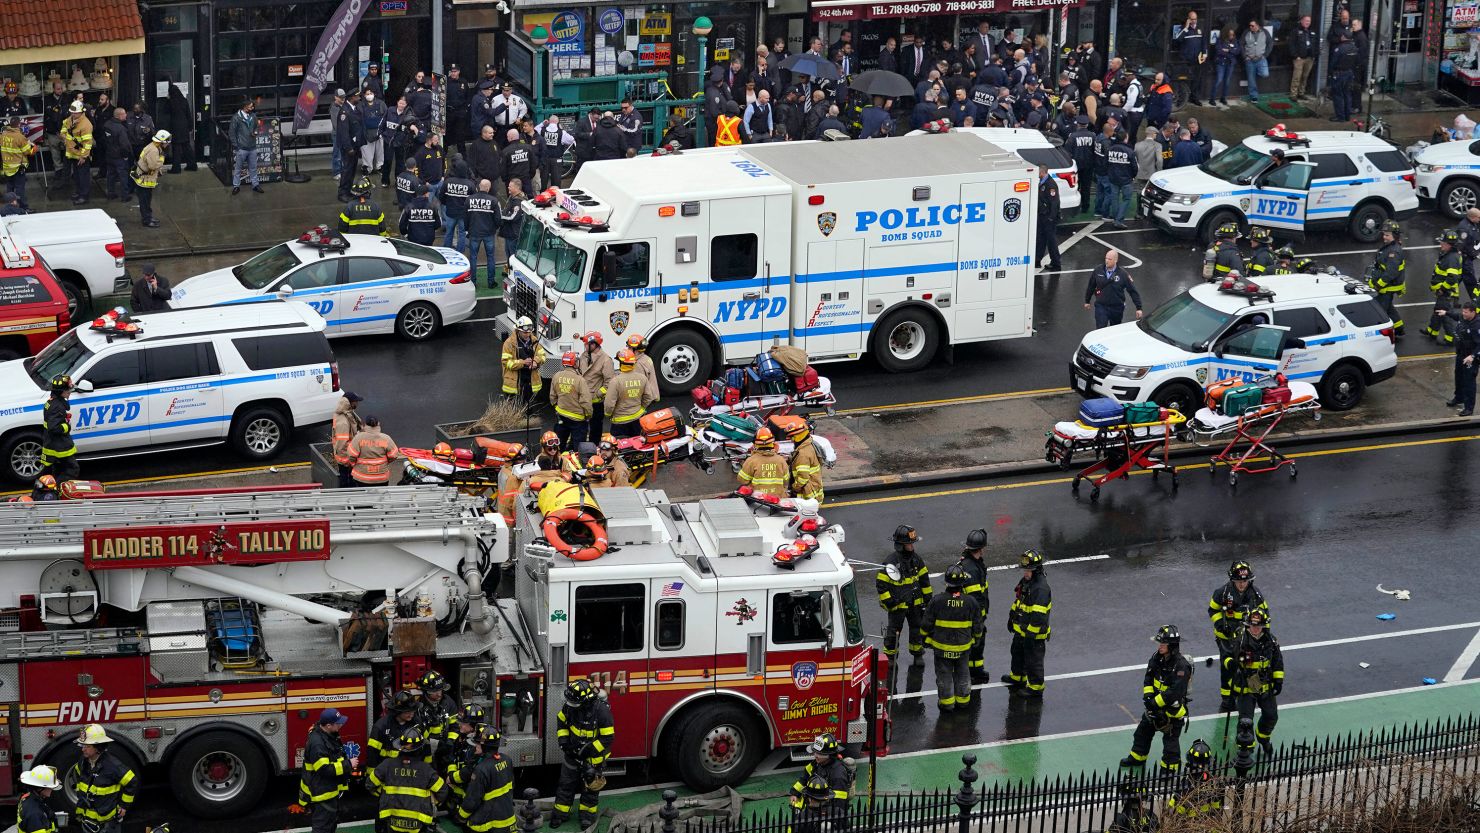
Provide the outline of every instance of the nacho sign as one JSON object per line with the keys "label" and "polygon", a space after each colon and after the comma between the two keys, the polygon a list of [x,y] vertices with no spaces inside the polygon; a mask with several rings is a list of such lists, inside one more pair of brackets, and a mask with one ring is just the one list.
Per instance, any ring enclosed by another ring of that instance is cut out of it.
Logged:
{"label": "nacho sign", "polygon": [[153,568],[222,565],[248,565],[298,561],[329,560],[329,526],[328,520],[295,520],[291,521],[260,521],[235,523],[132,527],[86,530],[83,541],[85,566],[91,570]]}

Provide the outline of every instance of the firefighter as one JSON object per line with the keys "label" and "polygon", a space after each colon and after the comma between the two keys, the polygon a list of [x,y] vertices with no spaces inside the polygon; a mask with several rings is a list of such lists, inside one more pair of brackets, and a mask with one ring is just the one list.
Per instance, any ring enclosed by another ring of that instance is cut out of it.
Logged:
{"label": "firefighter", "polygon": [[540,436],[540,450],[533,461],[538,470],[529,476],[530,486],[561,480],[568,480],[567,474],[566,461],[560,450],[560,440],[553,430],[547,430]]}
{"label": "firefighter", "polygon": [[969,705],[972,697],[969,666],[971,649],[982,637],[981,609],[975,599],[965,593],[965,588],[972,578],[959,564],[945,571],[946,592],[932,598],[926,608],[921,629],[925,644],[933,649],[939,709],[946,712]]}
{"label": "firefighter", "polygon": [[1182,758],[1180,735],[1186,723],[1188,694],[1194,668],[1180,652],[1180,633],[1175,625],[1163,625],[1152,638],[1159,646],[1148,663],[1143,682],[1143,714],[1135,731],[1130,754],[1119,762],[1122,768],[1141,770],[1147,759],[1153,738],[1159,731],[1163,737],[1163,748],[1159,768],[1163,776],[1179,770]]}
{"label": "firefighter", "polygon": [[493,726],[479,725],[473,733],[471,743],[473,755],[475,761],[465,796],[457,809],[458,816],[464,826],[474,833],[486,833],[490,831],[513,831],[517,827],[513,793],[513,772],[509,761],[500,754],[501,733]]}
{"label": "firefighter", "polygon": [[1249,611],[1244,620],[1244,629],[1233,655],[1223,661],[1232,665],[1232,690],[1236,698],[1240,722],[1246,719],[1252,722],[1256,705],[1261,713],[1254,733],[1261,751],[1265,756],[1273,754],[1271,737],[1278,719],[1277,698],[1282,691],[1285,676],[1281,648],[1268,626],[1269,620],[1267,613],[1257,609]]}
{"label": "firefighter", "polygon": [[477,704],[467,704],[453,717],[449,740],[438,745],[434,762],[445,777],[454,803],[460,804],[466,797],[468,785],[479,758],[475,750],[476,732],[486,721],[488,716],[485,708]]}
{"label": "firefighter", "polygon": [[321,713],[315,726],[308,734],[304,748],[298,802],[310,815],[312,833],[331,833],[337,829],[339,813],[339,799],[347,792],[349,779],[358,765],[358,757],[347,757],[339,733],[349,718],[334,708],[325,708]]}
{"label": "firefighter", "polygon": [[1179,789],[1168,800],[1169,809],[1182,816],[1196,817],[1203,816],[1216,819],[1221,817],[1223,808],[1223,786],[1211,772],[1212,756],[1210,746],[1201,739],[1197,739],[1191,745],[1187,754],[1185,773]]}
{"label": "firefighter", "polygon": [[365,487],[388,486],[390,477],[390,463],[400,458],[400,451],[394,440],[380,431],[380,420],[374,416],[367,416],[364,420],[364,428],[350,441],[345,454],[351,461],[351,478],[355,486]]}
{"label": "firefighter", "polygon": [[448,692],[452,686],[439,671],[429,670],[418,679],[416,686],[423,694],[418,710],[417,723],[425,730],[427,741],[439,744],[451,742],[458,737],[456,725],[460,707]]}
{"label": "firefighter", "polygon": [[1250,230],[1249,239],[1251,243],[1251,252],[1247,267],[1247,275],[1254,277],[1262,276],[1272,272],[1276,265],[1276,259],[1274,254],[1271,250],[1272,234],[1269,229],[1262,227],[1255,227]]}
{"label": "firefighter", "polygon": [[647,353],[648,343],[645,337],[636,332],[626,338],[626,345],[636,356],[638,369],[646,376],[652,379],[655,389],[658,383],[655,366],[653,361]]}
{"label": "firefighter", "polygon": [[1029,549],[1019,559],[1022,576],[1015,588],[1013,601],[1009,611],[1009,628],[1012,633],[1010,673],[1001,678],[1018,697],[1042,697],[1044,686],[1044,661],[1047,642],[1051,635],[1050,617],[1052,607],[1051,590],[1046,580],[1043,557],[1038,551]]}
{"label": "firefighter", "polygon": [[820,778],[829,790],[827,797],[819,799],[819,809],[832,824],[834,830],[846,824],[848,805],[854,774],[843,758],[844,749],[832,733],[822,733],[806,749],[814,757],[804,768],[790,789],[790,802],[793,809],[804,808],[806,801],[807,785],[814,778]]}
{"label": "firefighter", "polygon": [[374,770],[383,759],[390,756],[395,740],[404,731],[412,727],[418,711],[417,697],[413,689],[404,689],[395,693],[390,702],[386,712],[372,725],[367,739],[365,769]]}
{"label": "firefighter", "polygon": [[610,468],[605,457],[600,454],[596,454],[589,457],[584,470],[584,483],[591,488],[610,488],[616,485],[612,480]]}
{"label": "firefighter", "polygon": [[56,833],[55,811],[49,801],[54,791],[63,788],[55,770],[52,766],[42,765],[25,771],[20,776],[21,784],[33,788],[23,792],[18,803],[16,833]]}
{"label": "firefighter", "polygon": [[628,465],[617,453],[617,447],[615,439],[611,434],[603,434],[598,448],[601,456],[606,460],[609,471],[608,477],[613,486],[625,487],[630,485],[630,473]]}
{"label": "firefighter", "polygon": [[638,421],[646,412],[647,406],[658,399],[658,390],[652,379],[637,369],[637,356],[629,349],[622,349],[617,356],[619,372],[608,383],[604,401],[605,411],[611,417],[611,433],[617,437],[630,437],[638,435],[640,426]]}
{"label": "firefighter", "polygon": [[522,316],[517,319],[515,329],[504,342],[502,349],[503,376],[501,390],[504,395],[519,397],[520,403],[528,403],[542,388],[542,380],[539,371],[547,356],[535,335],[535,325],[528,316]]}
{"label": "firefighter", "polygon": [[928,569],[916,552],[916,545],[922,540],[913,526],[899,525],[892,535],[893,551],[885,560],[883,568],[876,573],[876,585],[879,601],[887,614],[883,652],[892,661],[897,655],[901,629],[908,627],[907,642],[915,666],[923,666],[923,645],[920,640],[924,609],[932,593]]}
{"label": "firefighter", "polygon": [[1298,272],[1295,265],[1295,254],[1292,248],[1288,246],[1282,246],[1274,252],[1276,263],[1275,267],[1271,270],[1271,274],[1280,275],[1294,274]]}
{"label": "firefighter", "polygon": [[1396,306],[1397,298],[1403,294],[1406,287],[1406,256],[1401,241],[1402,229],[1398,222],[1390,220],[1384,223],[1382,234],[1383,244],[1376,253],[1373,264],[1368,268],[1366,275],[1367,284],[1377,293],[1377,300],[1393,322],[1396,337],[1401,338],[1404,334],[1404,324],[1401,311]]}
{"label": "firefighter", "polygon": [[139,786],[135,773],[117,756],[110,754],[110,745],[113,741],[100,724],[90,724],[82,729],[76,742],[81,752],[81,758],[70,770],[68,778],[74,782],[77,795],[75,813],[87,833],[121,833],[123,818],[132,805]]}
{"label": "firefighter", "polygon": [[1146,800],[1145,787],[1127,779],[1120,785],[1120,793],[1123,799],[1121,808],[1117,813],[1106,833],[1154,833],[1159,827],[1159,821],[1152,806]]}
{"label": "firefighter", "polygon": [[551,398],[553,407],[557,415],[554,428],[562,448],[574,448],[575,444],[585,440],[589,435],[589,423],[592,416],[592,392],[585,378],[578,370],[579,354],[573,351],[567,351],[561,356],[562,369],[551,379]]}
{"label": "firefighter", "polygon": [[376,234],[386,237],[385,215],[380,206],[369,197],[373,187],[368,176],[361,176],[351,187],[352,200],[347,203],[339,215],[338,232],[345,233]]}
{"label": "firefighter", "polygon": [[1220,684],[1220,711],[1227,712],[1235,708],[1230,687],[1231,671],[1226,662],[1236,646],[1243,620],[1248,611],[1259,610],[1268,616],[1269,608],[1262,594],[1253,584],[1254,575],[1250,563],[1240,560],[1232,563],[1228,571],[1229,580],[1212,594],[1209,605],[1209,615],[1219,650]]}
{"label": "firefighter", "polygon": [[810,427],[806,421],[802,419],[788,438],[794,443],[793,453],[789,461],[791,494],[798,498],[816,500],[820,506],[824,498],[824,487],[822,475],[822,463],[815,446],[810,437]]}
{"label": "firefighter", "polygon": [[1237,224],[1231,222],[1223,224],[1217,228],[1215,235],[1213,281],[1220,281],[1229,276],[1230,272],[1244,273],[1245,269],[1244,262],[1237,244],[1239,232]]}
{"label": "firefighter", "polygon": [[586,349],[578,360],[577,369],[585,379],[592,398],[592,411],[589,423],[588,441],[594,445],[599,444],[602,437],[605,417],[605,400],[608,384],[614,375],[613,361],[602,349],[603,338],[597,331],[591,331],[581,337]]}
{"label": "firefighter", "polygon": [[357,405],[364,398],[353,392],[345,391],[336,407],[332,425],[331,437],[333,453],[338,470],[338,484],[342,489],[353,485],[351,474],[354,461],[348,456],[348,447],[351,440],[363,430],[363,422],[357,413]]}
{"label": "firefighter", "polygon": [[794,795],[792,802],[792,816],[786,833],[822,833],[827,825],[831,815],[827,810],[832,798],[832,791],[825,778],[817,774],[807,778],[799,799]]}
{"label": "firefighter", "polygon": [[1448,344],[1453,344],[1462,279],[1462,257],[1459,251],[1460,237],[1456,230],[1447,230],[1435,239],[1441,250],[1435,265],[1430,287],[1435,299],[1433,311],[1424,333]]}
{"label": "firefighter", "polygon": [[991,682],[984,665],[985,622],[989,609],[989,582],[984,557],[984,551],[987,541],[987,532],[983,529],[975,529],[968,533],[961,556],[956,565],[967,573],[969,578],[963,588],[965,594],[977,601],[981,623],[978,637],[973,643],[969,658],[970,681],[973,686]]}
{"label": "firefighter", "polygon": [[779,499],[787,496],[788,469],[787,461],[777,453],[777,445],[772,429],[763,426],[759,428],[754,438],[752,453],[748,456],[738,474],[740,485],[750,487],[757,496],[769,495]]}
{"label": "firefighter", "polygon": [[437,804],[443,800],[447,791],[446,782],[424,758],[428,743],[420,727],[408,726],[394,741],[395,756],[381,761],[370,773],[366,782],[368,791],[379,798],[377,833],[430,833],[436,829],[435,816]]}
{"label": "firefighter", "polygon": [[44,430],[42,460],[45,471],[56,477],[59,482],[75,479],[79,476],[79,468],[75,458],[76,447],[71,437],[69,397],[74,388],[71,376],[63,374],[53,377],[50,382],[51,393],[44,409]]}
{"label": "firefighter", "polygon": [[606,780],[602,772],[615,740],[612,714],[609,706],[589,680],[578,679],[567,683],[563,706],[557,714],[557,741],[564,755],[550,819],[550,828],[560,828],[570,816],[572,799],[580,792],[579,815],[580,828],[585,829],[595,823],[599,807],[599,794]]}

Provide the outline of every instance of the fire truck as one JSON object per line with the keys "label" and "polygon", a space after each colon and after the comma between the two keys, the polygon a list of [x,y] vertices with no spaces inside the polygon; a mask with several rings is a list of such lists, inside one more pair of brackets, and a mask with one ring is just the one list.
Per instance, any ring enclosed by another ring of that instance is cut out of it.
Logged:
{"label": "fire truck", "polygon": [[155,784],[165,781],[189,814],[205,818],[228,818],[256,805],[271,777],[301,766],[304,742],[321,709],[330,705],[351,717],[341,736],[361,744],[390,694],[432,668],[448,675],[458,701],[487,704],[504,734],[504,750],[519,767],[560,762],[554,728],[567,681],[587,677],[605,694],[615,718],[614,768],[655,758],[697,790],[738,783],[773,749],[797,750],[823,731],[882,753],[887,731],[876,653],[866,647],[842,528],[819,528],[806,557],[780,563],[783,548],[797,556],[795,517],[769,515],[736,498],[674,503],[658,490],[604,489],[598,493],[610,547],[598,560],[574,561],[549,544],[536,503],[521,499],[511,526],[482,500],[444,489],[414,486],[366,489],[160,493],[59,502],[0,505],[0,797],[16,798],[19,772],[45,762],[66,772],[79,754],[74,741],[86,723],[104,723],[123,759]]}

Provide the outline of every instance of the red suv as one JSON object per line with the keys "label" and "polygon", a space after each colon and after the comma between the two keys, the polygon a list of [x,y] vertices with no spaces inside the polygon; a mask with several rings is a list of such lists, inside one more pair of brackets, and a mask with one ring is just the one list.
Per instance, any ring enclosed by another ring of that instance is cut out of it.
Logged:
{"label": "red suv", "polygon": [[56,278],[36,251],[10,236],[0,236],[0,361],[8,361],[34,355],[69,329],[68,300]]}

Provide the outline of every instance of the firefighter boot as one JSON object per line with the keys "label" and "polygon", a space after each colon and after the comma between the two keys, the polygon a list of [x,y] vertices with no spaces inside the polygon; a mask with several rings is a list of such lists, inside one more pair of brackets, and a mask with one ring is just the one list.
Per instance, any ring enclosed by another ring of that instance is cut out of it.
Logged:
{"label": "firefighter boot", "polygon": [[1145,758],[1143,757],[1138,760],[1133,752],[1120,760],[1119,765],[1122,769],[1144,770]]}
{"label": "firefighter boot", "polygon": [[924,668],[924,654],[923,650],[918,652],[911,652],[912,658],[912,667],[920,668]]}
{"label": "firefighter boot", "polygon": [[569,820],[569,814],[560,812],[552,812],[549,821],[549,826],[552,830],[561,828]]}

